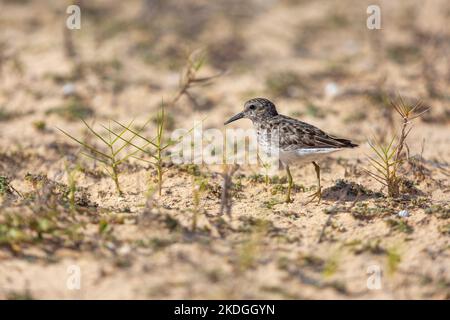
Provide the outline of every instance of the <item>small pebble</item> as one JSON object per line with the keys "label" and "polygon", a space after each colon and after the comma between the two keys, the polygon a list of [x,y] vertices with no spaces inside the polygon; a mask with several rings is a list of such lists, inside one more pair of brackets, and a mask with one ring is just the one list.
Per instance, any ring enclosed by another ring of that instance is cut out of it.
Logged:
{"label": "small pebble", "polygon": [[336,83],[332,82],[328,83],[327,83],[325,87],[325,95],[328,97],[332,98],[336,96],[339,92],[340,91],[338,86]]}
{"label": "small pebble", "polygon": [[75,94],[76,90],[75,85],[72,83],[67,83],[63,86],[62,90],[64,95],[67,96]]}
{"label": "small pebble", "polygon": [[398,216],[401,217],[409,217],[410,214],[409,213],[407,210],[402,210],[398,212]]}
{"label": "small pebble", "polygon": [[131,251],[131,247],[128,245],[125,245],[121,246],[118,250],[118,254],[121,255],[126,255],[130,253]]}

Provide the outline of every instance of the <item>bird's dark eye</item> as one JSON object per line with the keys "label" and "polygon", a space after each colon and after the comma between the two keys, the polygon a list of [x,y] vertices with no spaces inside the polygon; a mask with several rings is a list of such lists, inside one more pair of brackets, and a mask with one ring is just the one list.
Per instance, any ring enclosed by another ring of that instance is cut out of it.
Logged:
{"label": "bird's dark eye", "polygon": [[254,105],[250,105],[249,108],[251,110],[255,110],[256,108],[256,106]]}

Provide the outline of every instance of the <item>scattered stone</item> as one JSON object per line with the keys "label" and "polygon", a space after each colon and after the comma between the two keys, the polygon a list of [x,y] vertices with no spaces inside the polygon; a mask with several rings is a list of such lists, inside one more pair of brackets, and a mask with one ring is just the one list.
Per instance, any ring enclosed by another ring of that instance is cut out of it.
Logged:
{"label": "scattered stone", "polygon": [[324,90],[325,92],[325,96],[330,98],[334,98],[337,94],[338,95],[340,90],[337,84],[333,82],[329,82],[331,83],[327,83]]}
{"label": "scattered stone", "polygon": [[64,96],[67,96],[74,95],[76,91],[76,88],[74,84],[72,83],[65,83],[62,89]]}
{"label": "scattered stone", "polygon": [[402,210],[398,212],[398,216],[401,217],[405,218],[410,216],[410,213],[406,210]]}

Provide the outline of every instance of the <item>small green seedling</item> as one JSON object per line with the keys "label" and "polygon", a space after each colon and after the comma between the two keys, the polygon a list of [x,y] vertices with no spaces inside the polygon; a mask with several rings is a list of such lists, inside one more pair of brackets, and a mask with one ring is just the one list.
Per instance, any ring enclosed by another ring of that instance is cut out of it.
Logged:
{"label": "small green seedling", "polygon": [[[119,181],[119,165],[137,153],[136,151],[130,152],[125,152],[125,149],[130,145],[131,141],[135,138],[137,133],[128,140],[123,138],[123,136],[126,132],[131,131],[132,121],[126,126],[124,126],[119,133],[115,133],[115,131],[111,129],[111,126],[107,127],[103,126],[109,134],[107,135],[103,135],[99,132],[94,130],[91,126],[87,124],[85,120],[80,119],[87,128],[89,133],[96,137],[104,146],[103,149],[96,146],[80,140],[71,135],[62,129],[58,128],[62,133],[77,143],[82,147],[83,151],[81,154],[93,160],[100,162],[105,170],[114,182],[118,194],[123,196],[123,192],[121,189]],[[149,121],[146,122],[140,130],[143,130]],[[111,136],[112,133],[115,137]]]}
{"label": "small green seedling", "polygon": [[397,146],[393,145],[395,138],[393,138],[388,145],[384,145],[380,143],[376,143],[369,141],[369,145],[376,155],[376,157],[368,157],[371,166],[372,166],[373,171],[365,170],[368,174],[388,189],[388,196],[395,197],[399,195],[400,182],[397,171],[398,165],[399,162],[394,158],[397,153]]}
{"label": "small green seedling", "polygon": [[372,170],[365,170],[368,174],[383,185],[388,188],[388,196],[393,197],[398,197],[400,194],[400,188],[402,179],[399,176],[398,171],[405,158],[402,152],[406,146],[406,139],[412,128],[410,125],[411,121],[419,117],[429,109],[420,112],[421,102],[417,103],[413,106],[410,106],[405,103],[401,97],[399,102],[391,102],[392,108],[399,114],[402,119],[402,126],[399,138],[395,144],[396,137],[393,137],[389,143],[385,145],[381,143],[374,143],[369,141],[369,145],[375,154],[375,157],[369,157],[369,160]]}
{"label": "small green seedling", "polygon": [[[194,128],[192,128],[176,140],[169,140],[166,142],[164,138],[165,118],[166,120],[164,103],[162,103],[157,117],[156,136],[153,138],[148,138],[141,134],[141,132],[133,130],[130,126],[126,126],[116,121],[113,121],[120,126],[126,131],[130,131],[133,135],[131,139],[127,139],[122,136],[122,134],[116,134],[108,128],[109,132],[116,136],[116,138],[122,140],[127,144],[135,148],[136,152],[140,152],[150,157],[151,160],[144,159],[136,156],[134,152],[131,156],[134,158],[149,163],[156,168],[157,174],[158,192],[160,196],[162,194],[163,176],[163,171],[164,153],[168,148],[177,144],[187,135],[191,133]],[[132,141],[137,136],[145,142],[144,146],[139,146]],[[151,148],[147,148],[148,145]]]}

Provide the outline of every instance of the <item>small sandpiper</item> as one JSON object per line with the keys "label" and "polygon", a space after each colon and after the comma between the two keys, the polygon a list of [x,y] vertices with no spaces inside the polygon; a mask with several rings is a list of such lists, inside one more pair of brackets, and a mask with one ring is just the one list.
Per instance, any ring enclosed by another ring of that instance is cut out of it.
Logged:
{"label": "small sandpiper", "polygon": [[311,162],[314,165],[318,182],[318,188],[316,192],[311,195],[311,201],[315,199],[321,200],[320,168],[317,161],[328,154],[347,148],[353,148],[358,146],[349,140],[336,137],[326,133],[313,125],[282,115],[278,113],[274,104],[266,98],[254,98],[246,102],[244,106],[244,111],[237,114],[224,123],[225,125],[242,118],[246,118],[251,120],[255,129],[259,146],[265,153],[274,154],[274,151],[278,154],[279,160],[286,169],[288,181],[288,190],[286,198],[286,202],[292,202],[291,193],[293,182],[292,176],[290,172],[289,165],[294,164],[302,164]]}

